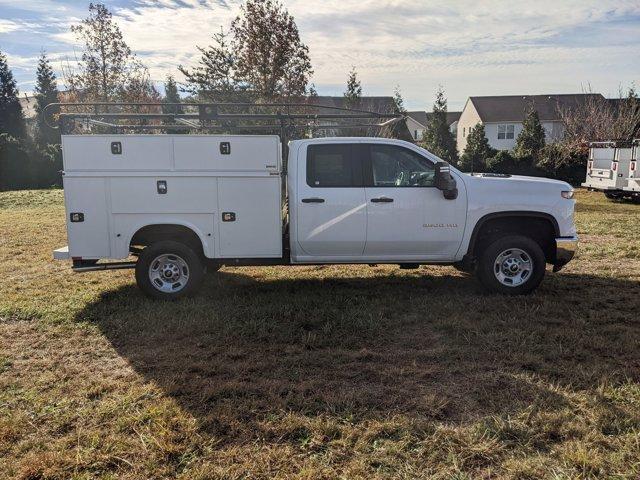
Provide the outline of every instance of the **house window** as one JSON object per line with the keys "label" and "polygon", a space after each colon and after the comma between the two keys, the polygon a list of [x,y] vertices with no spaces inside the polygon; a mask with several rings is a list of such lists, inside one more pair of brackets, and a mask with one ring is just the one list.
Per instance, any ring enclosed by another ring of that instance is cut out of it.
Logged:
{"label": "house window", "polygon": [[501,124],[497,126],[497,138],[500,139],[514,139],[515,124]]}
{"label": "house window", "polygon": [[463,139],[466,135],[466,127],[463,127],[463,129],[462,133]]}

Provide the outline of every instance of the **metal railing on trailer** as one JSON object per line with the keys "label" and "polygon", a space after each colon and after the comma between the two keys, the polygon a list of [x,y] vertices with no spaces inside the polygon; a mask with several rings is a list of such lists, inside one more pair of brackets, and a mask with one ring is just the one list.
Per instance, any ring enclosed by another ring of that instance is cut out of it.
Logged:
{"label": "metal railing on trailer", "polygon": [[[294,138],[308,137],[319,131],[342,131],[365,130],[370,137],[372,129],[378,136],[398,136],[406,117],[398,112],[381,112],[301,102],[295,103],[120,103],[98,102],[94,103],[53,103],[46,106],[42,113],[45,121],[52,128],[60,129],[62,134],[112,133],[117,134],[141,132],[173,133],[186,132],[220,133],[233,134],[255,132],[278,134],[282,141],[285,166],[288,141]],[[56,120],[57,125],[50,125],[49,119]]]}

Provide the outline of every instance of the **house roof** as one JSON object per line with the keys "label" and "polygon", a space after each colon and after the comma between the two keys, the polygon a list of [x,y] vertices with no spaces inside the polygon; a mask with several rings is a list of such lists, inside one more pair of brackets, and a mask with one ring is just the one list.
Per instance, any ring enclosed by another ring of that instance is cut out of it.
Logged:
{"label": "house roof", "polygon": [[523,121],[529,106],[533,105],[536,110],[541,121],[560,121],[558,108],[572,108],[593,99],[603,99],[602,94],[560,94],[558,95],[525,95],[503,96],[475,96],[469,98],[476,109],[481,120],[486,123],[505,121],[514,121],[519,122]]}
{"label": "house roof", "polygon": [[[411,118],[425,127],[427,126],[433,114],[432,112],[418,111],[413,111],[411,112],[407,112],[407,115]],[[458,121],[462,112],[447,112],[447,124],[450,125],[455,122]]]}

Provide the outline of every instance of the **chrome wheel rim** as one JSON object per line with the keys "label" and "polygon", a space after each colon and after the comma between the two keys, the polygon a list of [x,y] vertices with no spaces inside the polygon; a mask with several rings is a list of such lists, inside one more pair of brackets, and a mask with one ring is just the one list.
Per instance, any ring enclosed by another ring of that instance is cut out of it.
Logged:
{"label": "chrome wheel rim", "polygon": [[517,287],[527,282],[531,276],[533,269],[533,262],[529,254],[523,250],[518,248],[512,248],[504,251],[497,256],[494,265],[494,274],[497,280],[503,285],[510,287]]}
{"label": "chrome wheel rim", "polygon": [[189,280],[189,269],[187,264],[180,256],[173,254],[164,254],[158,256],[151,262],[148,273],[151,284],[158,290],[164,293],[175,293],[180,291],[185,288]]}

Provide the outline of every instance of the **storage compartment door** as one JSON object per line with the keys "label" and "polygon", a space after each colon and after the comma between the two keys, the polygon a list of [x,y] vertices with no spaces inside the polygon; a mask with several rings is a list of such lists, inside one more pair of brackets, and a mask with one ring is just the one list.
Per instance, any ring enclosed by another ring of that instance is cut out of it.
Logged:
{"label": "storage compartment door", "polygon": [[249,178],[218,178],[218,202],[220,215],[218,219],[219,230],[220,252],[222,258],[278,258],[282,256],[281,198],[280,177]]}
{"label": "storage compartment door", "polygon": [[173,160],[172,137],[162,135],[83,135],[76,136],[70,135],[62,137],[64,168],[66,172],[81,171],[167,171],[172,169]]}
{"label": "storage compartment door", "polygon": [[81,257],[87,259],[109,258],[111,254],[110,250],[108,220],[108,212],[105,191],[105,178],[82,178],[64,177],[64,190],[66,210],[66,217],[69,247],[69,253],[71,257]]}
{"label": "storage compartment door", "polygon": [[175,166],[176,170],[189,171],[218,171],[241,172],[268,172],[272,174],[280,171],[280,148],[279,137],[275,136],[209,136],[199,135],[195,136],[177,135],[174,137]]}

